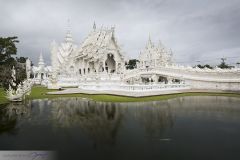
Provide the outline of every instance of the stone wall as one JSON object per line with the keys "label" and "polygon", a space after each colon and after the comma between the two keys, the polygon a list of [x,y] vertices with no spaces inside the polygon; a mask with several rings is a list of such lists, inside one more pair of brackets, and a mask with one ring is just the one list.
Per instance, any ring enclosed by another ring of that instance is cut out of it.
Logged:
{"label": "stone wall", "polygon": [[198,89],[215,90],[236,91],[240,91],[240,82],[224,82],[208,81],[192,80],[185,80],[186,85],[187,84],[190,84],[191,88],[194,89]]}

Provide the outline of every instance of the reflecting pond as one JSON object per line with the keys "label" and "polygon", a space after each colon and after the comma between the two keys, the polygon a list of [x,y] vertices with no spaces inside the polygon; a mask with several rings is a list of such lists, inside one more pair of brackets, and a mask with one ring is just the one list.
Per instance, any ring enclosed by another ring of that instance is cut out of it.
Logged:
{"label": "reflecting pond", "polygon": [[56,151],[59,159],[139,159],[137,160],[147,159],[240,159],[240,98],[216,96],[193,96],[191,97],[180,97],[162,101],[142,102],[120,103],[100,102],[79,98],[71,98],[45,99],[28,101],[24,103],[12,103],[0,109],[0,150],[51,150]]}

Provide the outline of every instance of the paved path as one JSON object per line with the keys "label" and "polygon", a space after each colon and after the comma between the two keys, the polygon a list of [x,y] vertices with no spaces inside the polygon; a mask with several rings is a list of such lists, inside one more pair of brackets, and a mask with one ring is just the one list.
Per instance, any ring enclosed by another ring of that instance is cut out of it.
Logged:
{"label": "paved path", "polygon": [[[91,95],[98,94],[103,94],[116,95],[123,96],[136,97],[140,97],[153,96],[160,95],[175,94],[179,93],[196,92],[203,92],[226,93],[226,91],[214,90],[194,90],[190,89],[172,90],[168,90],[150,91],[123,91],[105,90],[85,90],[78,88],[68,88],[60,91],[48,92],[48,94],[60,95],[63,94],[75,94],[79,93],[86,94],[93,94]],[[227,92],[230,93],[236,93],[236,92]]]}

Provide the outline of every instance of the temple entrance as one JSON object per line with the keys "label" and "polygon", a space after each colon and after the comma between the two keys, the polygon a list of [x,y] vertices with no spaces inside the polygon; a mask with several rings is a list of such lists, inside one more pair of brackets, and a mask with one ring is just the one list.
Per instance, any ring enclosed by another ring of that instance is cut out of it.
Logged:
{"label": "temple entrance", "polygon": [[41,75],[41,79],[44,79],[44,73],[39,74]]}
{"label": "temple entrance", "polygon": [[163,76],[159,76],[158,81],[158,82],[167,84],[168,82],[167,78]]}
{"label": "temple entrance", "polygon": [[73,75],[74,73],[74,67],[72,66],[70,66],[70,74]]}
{"label": "temple entrance", "polygon": [[108,73],[114,73],[116,70],[116,63],[114,59],[114,55],[112,54],[108,54],[107,56],[107,60],[105,62],[105,68]]}

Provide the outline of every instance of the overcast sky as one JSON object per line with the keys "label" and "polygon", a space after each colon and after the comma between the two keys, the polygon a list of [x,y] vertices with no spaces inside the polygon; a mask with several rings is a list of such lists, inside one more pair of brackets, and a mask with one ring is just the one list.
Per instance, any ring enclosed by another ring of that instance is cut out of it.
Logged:
{"label": "overcast sky", "polygon": [[70,24],[74,40],[76,44],[80,44],[82,41],[92,29],[93,22],[96,21],[97,27],[106,26],[110,27],[115,25],[116,29],[116,34],[118,41],[122,47],[124,53],[131,58],[137,58],[140,52],[145,46],[150,33],[152,41],[157,42],[161,40],[165,46],[172,49],[174,53],[174,60],[178,63],[188,64],[205,63],[213,64],[220,61],[220,57],[228,57],[227,62],[231,63],[235,63],[240,60],[240,0],[0,0],[0,36],[18,36],[20,41],[18,45],[18,56],[30,57],[36,65],[39,55],[42,49],[45,61],[50,65],[50,51],[49,49],[51,41],[55,40],[59,43],[63,41],[66,32],[68,19],[70,19]]}

